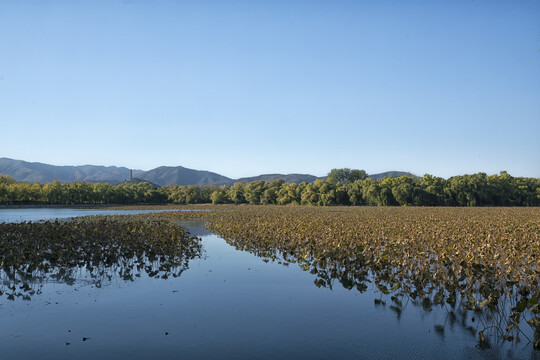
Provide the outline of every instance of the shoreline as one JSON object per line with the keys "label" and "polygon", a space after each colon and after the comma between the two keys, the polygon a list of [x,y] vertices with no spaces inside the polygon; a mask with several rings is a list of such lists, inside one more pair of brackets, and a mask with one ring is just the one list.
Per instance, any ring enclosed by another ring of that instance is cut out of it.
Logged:
{"label": "shoreline", "polygon": [[[74,208],[93,209],[97,209],[106,208],[111,205],[93,205],[75,204],[71,205],[55,204],[26,204],[22,205],[19,204],[15,205],[0,205],[0,209],[15,209],[19,208],[22,209],[29,208],[27,209],[34,208],[64,208],[69,209]],[[118,206],[117,204],[112,206]]]}

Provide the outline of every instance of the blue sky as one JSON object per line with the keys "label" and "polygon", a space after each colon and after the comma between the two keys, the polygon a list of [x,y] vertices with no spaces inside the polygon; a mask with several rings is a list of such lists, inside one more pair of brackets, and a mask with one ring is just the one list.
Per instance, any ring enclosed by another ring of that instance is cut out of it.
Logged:
{"label": "blue sky", "polygon": [[540,177],[540,1],[108,1],[0,1],[0,7],[0,156],[59,165],[114,165],[146,170],[162,165],[186,167],[214,171],[233,178],[269,173],[307,173],[324,176],[330,169],[343,167],[364,169],[369,173],[400,169],[420,175],[428,173],[444,177],[482,171],[491,174],[504,170],[515,176]]}

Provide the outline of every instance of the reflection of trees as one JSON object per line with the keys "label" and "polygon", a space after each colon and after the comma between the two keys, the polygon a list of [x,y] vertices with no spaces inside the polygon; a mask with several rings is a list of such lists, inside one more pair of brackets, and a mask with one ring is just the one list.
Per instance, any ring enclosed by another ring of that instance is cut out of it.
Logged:
{"label": "reflection of trees", "polygon": [[0,224],[0,296],[5,295],[8,299],[13,300],[18,297],[28,301],[33,294],[39,293],[44,282],[56,281],[72,285],[76,283],[90,283],[98,287],[115,280],[132,281],[145,274],[150,277],[159,278],[177,277],[188,268],[189,260],[201,255],[202,249],[199,238],[192,236],[181,227],[168,221],[146,221],[123,216],[78,218],[71,221],[50,221],[35,223]]}
{"label": "reflection of trees", "polygon": [[460,326],[477,339],[480,347],[486,348],[490,346],[490,341],[531,342],[535,349],[539,349],[540,332],[539,303],[538,285],[528,286],[508,282],[505,289],[498,286],[494,273],[484,270],[484,266],[476,264],[471,265],[471,271],[458,274],[454,278],[444,279],[438,278],[428,269],[421,273],[399,269],[385,260],[384,251],[381,259],[371,256],[360,249],[353,249],[345,247],[332,249],[316,248],[311,245],[302,247],[286,242],[275,242],[230,238],[226,236],[226,241],[237,249],[250,252],[261,258],[266,262],[275,261],[286,266],[296,262],[304,271],[308,271],[317,278],[313,281],[317,287],[327,287],[332,289],[336,282],[348,290],[354,289],[365,293],[370,283],[374,285],[382,296],[374,301],[376,306],[386,306],[395,313],[399,320],[408,303],[421,308],[429,313],[436,307],[445,308],[447,315],[445,323],[436,325],[434,329],[436,334],[443,336],[445,326]]}

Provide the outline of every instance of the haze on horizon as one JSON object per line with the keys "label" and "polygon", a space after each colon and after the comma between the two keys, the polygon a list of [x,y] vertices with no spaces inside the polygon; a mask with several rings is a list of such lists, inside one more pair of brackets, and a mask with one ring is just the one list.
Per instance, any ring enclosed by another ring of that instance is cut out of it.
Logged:
{"label": "haze on horizon", "polygon": [[373,174],[398,169],[420,175],[427,173],[443,177],[484,171],[490,175],[504,170],[515,176],[540,177],[540,3],[536,1],[505,2],[499,1],[409,2],[319,1],[103,1],[93,2],[8,0],[0,2],[0,122],[1,126],[0,157],[59,165],[110,165],[146,170],[165,165],[212,171],[232,178],[268,173],[305,173],[321,176],[333,168],[359,168]]}

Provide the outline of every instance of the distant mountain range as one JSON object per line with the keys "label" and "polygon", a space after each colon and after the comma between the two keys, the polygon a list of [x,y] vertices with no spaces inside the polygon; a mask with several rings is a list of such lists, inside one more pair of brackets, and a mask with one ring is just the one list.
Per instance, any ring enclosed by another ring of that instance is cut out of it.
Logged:
{"label": "distant mountain range", "polygon": [[57,166],[34,162],[28,162],[20,160],[15,160],[7,158],[0,158],[0,173],[9,175],[19,182],[30,182],[49,183],[57,179],[62,182],[86,181],[87,182],[107,182],[113,184],[119,183],[129,177],[129,169],[124,167],[84,165],[80,166]]}
{"label": "distant mountain range", "polygon": [[[105,182],[111,184],[119,184],[129,178],[129,169],[125,167],[85,165],[79,166],[58,166],[35,162],[29,162],[0,157],[0,174],[6,174],[21,182],[32,182],[47,183],[57,180],[64,182],[84,181],[89,182]],[[318,179],[325,179],[326,177],[318,177],[307,174],[265,174],[257,176],[237,179],[232,179],[219,174],[207,171],[190,169],[181,166],[173,167],[162,166],[148,171],[133,170],[133,177],[159,185],[231,185],[236,182],[250,182],[258,180],[271,181],[278,179],[283,179],[288,183],[312,182]],[[370,175],[374,180],[388,176],[412,175],[408,172],[394,171]]]}
{"label": "distant mountain range", "polygon": [[275,180],[282,179],[287,183],[297,183],[306,182],[311,183],[318,179],[316,176],[307,174],[266,174],[257,176],[241,178],[236,180],[235,182],[251,182],[259,180],[262,180],[266,182],[270,182]]}
{"label": "distant mountain range", "polygon": [[160,185],[227,185],[233,183],[234,180],[219,174],[211,172],[185,168],[181,166],[175,167],[169,167],[163,166],[144,172],[136,176],[141,179],[147,180]]}

